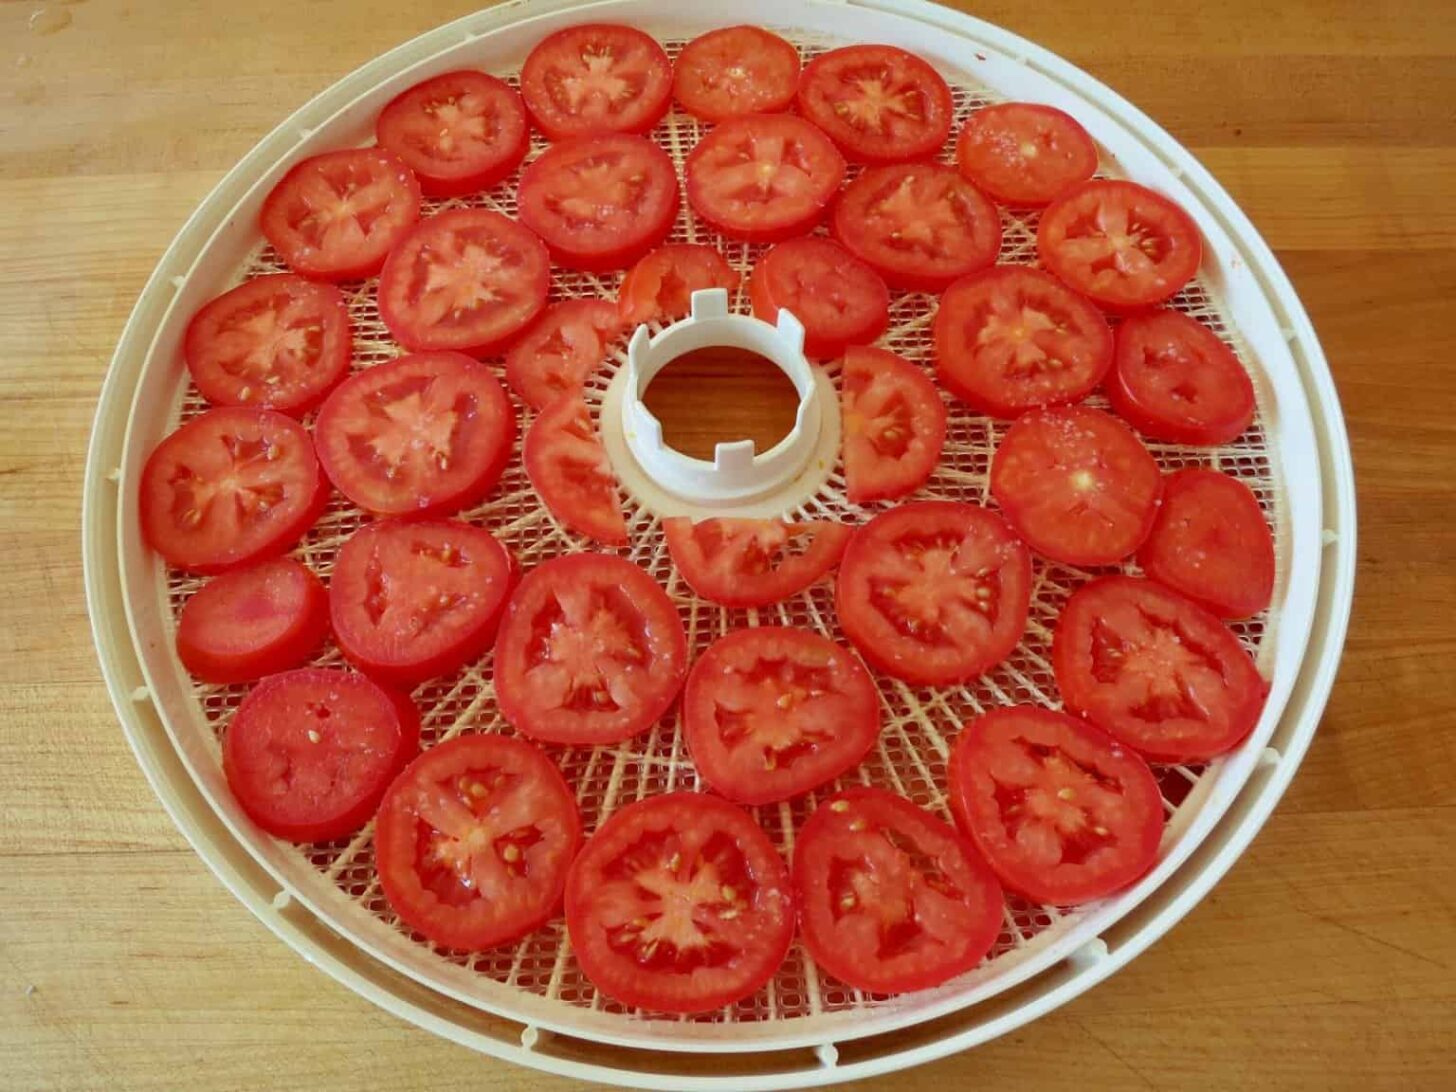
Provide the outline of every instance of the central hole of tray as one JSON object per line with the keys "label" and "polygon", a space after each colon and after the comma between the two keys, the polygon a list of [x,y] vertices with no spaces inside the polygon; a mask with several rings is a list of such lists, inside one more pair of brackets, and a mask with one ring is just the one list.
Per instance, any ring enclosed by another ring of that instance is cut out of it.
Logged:
{"label": "central hole of tray", "polygon": [[643,403],[661,423],[664,443],[687,456],[712,461],[717,443],[751,439],[760,455],[782,440],[794,426],[800,398],[792,382],[774,362],[753,351],[731,346],[711,346],[683,353],[662,367],[643,393]]}

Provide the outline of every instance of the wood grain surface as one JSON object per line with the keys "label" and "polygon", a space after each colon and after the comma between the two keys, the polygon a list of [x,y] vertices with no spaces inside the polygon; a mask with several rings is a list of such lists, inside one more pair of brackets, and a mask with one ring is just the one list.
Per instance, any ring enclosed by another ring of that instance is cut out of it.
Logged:
{"label": "wood grain surface", "polygon": [[[1291,273],[1328,351],[1349,423],[1359,484],[1361,572],[1342,673],[1317,738],[1288,795],[1245,857],[1188,920],[1118,976],[1047,1018],[975,1051],[859,1087],[907,1091],[955,1088],[1456,1088],[1456,671],[1456,4],[1428,1],[1328,3],[1220,0],[1061,5],[988,0],[965,6],[1066,56],[1129,97],[1195,151],[1250,214]],[[574,1085],[475,1055],[389,1017],[307,966],[234,901],[175,832],[132,759],[104,692],[89,638],[79,558],[80,481],[91,416],[113,344],[151,265],[213,181],[287,112],[381,50],[477,6],[474,0],[278,0],[48,4],[0,0],[0,685],[0,1087],[8,1089],[565,1089]]]}

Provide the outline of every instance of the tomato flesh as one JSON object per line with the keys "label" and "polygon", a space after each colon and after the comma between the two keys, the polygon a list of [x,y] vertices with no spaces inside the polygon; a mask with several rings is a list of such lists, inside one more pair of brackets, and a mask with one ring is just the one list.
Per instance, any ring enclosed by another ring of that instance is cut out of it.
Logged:
{"label": "tomato flesh", "polygon": [[318,650],[328,630],[328,598],[321,581],[303,563],[284,556],[216,576],[188,599],[179,616],[176,638],[177,653],[188,671],[204,681],[222,684],[239,683],[298,666]]}
{"label": "tomato flesh", "polygon": [[851,347],[845,354],[841,374],[841,424],[847,498],[857,504],[902,497],[915,491],[928,480],[937,466],[945,438],[947,413],[936,387],[916,365],[885,350],[872,347]]}
{"label": "tomato flesh", "polygon": [[605,358],[608,344],[618,333],[620,326],[616,305],[611,301],[599,299],[572,299],[550,305],[538,321],[511,346],[505,357],[505,375],[510,388],[531,408],[541,410],[564,395],[577,392]]}
{"label": "tomato flesh", "polygon": [[837,565],[853,532],[849,526],[829,521],[789,523],[777,519],[716,518],[695,522],[686,517],[673,517],[662,521],[670,557],[687,584],[701,597],[725,606],[739,608],[768,606],[798,594],[820,580]]}
{"label": "tomato flesh", "polygon": [[808,63],[799,82],[798,99],[799,112],[826,132],[849,158],[864,163],[899,162],[927,157],[939,151],[950,132],[954,107],[948,85],[924,60],[895,47],[880,45],[857,45],[828,51]]}
{"label": "tomato flesh", "polygon": [[628,532],[612,468],[594,428],[587,405],[579,393],[566,395],[545,409],[527,431],[523,452],[527,475],[539,497],[557,521],[571,531],[606,545],[620,546],[628,543]]}
{"label": "tomato flesh", "polygon": [[799,80],[800,60],[797,49],[787,40],[756,26],[733,26],[710,31],[690,41],[678,55],[674,68],[673,94],[684,110],[711,124],[746,115],[777,113],[792,104]]}
{"label": "tomato flesh", "polygon": [[973,113],[961,133],[957,146],[957,163],[962,174],[985,193],[1001,203],[1029,207],[1044,206],[1070,188],[1091,178],[1098,166],[1098,150],[1084,128],[1066,112],[1045,105],[1015,102],[986,106]]}
{"label": "tomato flesh", "polygon": [[789,310],[805,327],[804,352],[811,357],[833,360],[842,354],[847,346],[871,343],[888,327],[889,291],[883,279],[868,265],[831,240],[814,236],[782,242],[764,254],[752,272],[749,293],[754,315],[775,324],[780,308]]}
{"label": "tomato flesh", "polygon": [[556,140],[621,132],[642,133],[652,128],[667,110],[672,88],[672,64],[656,41],[633,27],[610,24],[584,24],[561,29],[543,38],[529,53],[520,71],[521,94],[534,123],[548,138]]}
{"label": "tomato flesh", "polygon": [[624,326],[631,328],[650,321],[666,323],[688,315],[691,310],[691,296],[694,291],[711,288],[725,288],[731,293],[737,288],[740,278],[716,249],[702,244],[669,244],[653,251],[640,260],[627,274],[620,287],[618,301],[619,318]]}

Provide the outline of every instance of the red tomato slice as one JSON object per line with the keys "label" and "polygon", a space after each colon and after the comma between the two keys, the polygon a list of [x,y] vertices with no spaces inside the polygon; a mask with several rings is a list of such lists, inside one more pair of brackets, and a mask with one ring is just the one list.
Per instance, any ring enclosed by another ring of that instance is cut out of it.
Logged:
{"label": "red tomato slice", "polygon": [[1151,581],[1113,574],[1093,581],[1074,592],[1057,623],[1053,644],[1053,668],[1067,709],[1077,712],[1151,760],[1169,762],[1204,761],[1230,750],[1254,728],[1267,690],[1250,656],[1217,617],[1182,596]]}
{"label": "red tomato slice", "polygon": [[694,291],[719,287],[727,289],[731,294],[737,287],[741,277],[714,248],[699,244],[669,244],[649,253],[628,272],[619,289],[618,304],[619,318],[623,326],[630,328],[654,320],[665,323],[688,315],[691,310],[691,296]]}
{"label": "red tomato slice", "polygon": [[546,248],[532,233],[501,214],[482,209],[457,209],[436,214],[418,225],[398,243],[383,267],[378,288],[379,314],[395,339],[410,351],[452,350],[482,356],[500,347],[529,324],[544,308],[550,285],[550,260]]}
{"label": "red tomato slice", "polygon": [[433,77],[406,90],[386,106],[375,123],[378,144],[399,157],[417,175],[423,194],[439,197],[454,197],[486,189],[507,177],[521,161],[529,145],[529,128],[519,94],[503,81],[478,71],[458,70]]}
{"label": "red tomato slice", "polygon": [[946,387],[974,408],[996,417],[1012,418],[1031,408],[1081,401],[1099,384],[1112,363],[1113,333],[1097,308],[1046,274],[1025,266],[996,266],[954,282],[942,298],[934,326],[937,373]]}
{"label": "red tomato slice", "polygon": [[1126,181],[1092,180],[1068,192],[1052,203],[1041,216],[1037,237],[1038,254],[1045,267],[1072,288],[1113,312],[1131,312],[1163,301],[1182,289],[1196,274],[1201,257],[1201,241],[1196,225],[1178,205],[1145,187]]}
{"label": "red tomato slice", "polygon": [[859,764],[874,744],[880,729],[878,693],[868,672],[854,655],[813,631],[777,627],[739,629],[715,641],[696,661],[686,683],[683,704],[683,730],[697,771],[713,790],[738,803],[756,805],[790,799],[839,777]]}
{"label": "red tomato slice", "polygon": [[777,113],[792,104],[799,80],[800,60],[797,49],[785,39],[756,26],[734,26],[711,31],[690,41],[678,55],[674,68],[673,94],[684,110],[712,124],[743,115]]}
{"label": "red tomato slice", "polygon": [[328,631],[328,597],[321,582],[304,564],[284,556],[222,574],[208,582],[186,602],[179,617],[176,636],[177,652],[187,670],[204,681],[222,684],[244,682],[298,666],[316,652]]}
{"label": "red tomato slice", "polygon": [[337,554],[329,588],[329,605],[334,635],[344,656],[372,677],[395,684],[409,685],[453,671],[489,649],[512,583],[515,564],[505,547],[484,529],[454,520],[384,520],[366,524],[346,541]]}
{"label": "red tomato slice", "polygon": [[995,876],[954,828],[905,799],[881,789],[862,788],[839,793],[818,807],[801,829],[794,845],[793,877],[804,944],[821,968],[855,988],[878,993],[899,993],[936,986],[976,966],[990,951],[1001,931],[1004,900]]}
{"label": "red tomato slice", "polygon": [[385,690],[363,676],[340,670],[302,669],[269,676],[258,683],[242,702],[229,725],[223,745],[223,768],[229,787],[243,810],[261,827],[273,835],[300,843],[331,841],[355,832],[370,818],[393,776],[419,751],[419,717],[409,698]]}
{"label": "red tomato slice", "polygon": [[482,499],[497,481],[509,457],[516,430],[515,410],[489,368],[459,353],[441,352],[403,356],[352,375],[331,394],[319,412],[315,427],[320,462],[336,487],[358,506],[381,515],[442,514],[462,509]]}
{"label": "red tomato slice", "polygon": [[518,218],[545,241],[555,261],[570,268],[597,272],[625,268],[668,235],[680,202],[674,165],[666,152],[649,140],[632,136],[613,136],[569,141],[552,147],[525,168],[518,191]]}
{"label": "red tomato slice", "polygon": [[622,132],[643,133],[651,129],[667,110],[672,88],[672,63],[655,40],[633,27],[610,24],[585,24],[565,28],[545,37],[530,52],[520,70],[521,95],[534,123],[551,140]]}
{"label": "red tomato slice", "polygon": [[834,207],[831,224],[834,235],[853,253],[876,269],[891,286],[908,290],[939,291],[959,277],[993,264],[1001,246],[1001,224],[997,208],[952,169],[938,164],[920,163],[869,169],[847,186]]}
{"label": "red tomato slice", "polygon": [[897,499],[915,491],[927,481],[936,468],[944,444],[947,414],[936,388],[920,368],[890,352],[876,348],[856,346],[846,351],[841,372],[841,406],[846,493],[851,503],[862,504],[877,500]]}
{"label": "red tomato slice", "polygon": [[1187,315],[1166,309],[1126,318],[1118,327],[1113,370],[1107,381],[1107,393],[1115,411],[1146,436],[1167,442],[1200,445],[1216,445],[1232,442],[1251,425],[1256,409],[1255,393],[1248,374],[1230,348],[1209,329]]}
{"label": "red tomato slice", "polygon": [[621,742],[646,729],[669,710],[680,688],[687,666],[687,640],[673,604],[651,576],[630,562],[610,555],[576,553],[548,560],[526,576],[512,597],[495,646],[495,683],[500,711],[519,732],[543,741],[586,746]]}
{"label": "red tomato slice", "polygon": [[344,377],[351,359],[352,339],[347,306],[341,293],[332,285],[312,283],[289,273],[254,278],[211,301],[196,313],[189,324],[184,341],[184,355],[190,373],[200,392],[211,404],[220,406],[255,405],[299,416],[316,407],[330,389]]}
{"label": "red tomato slice", "polygon": [[1145,875],[1156,860],[1163,827],[1163,805],[1157,782],[1144,761],[1100,730],[1075,717],[1032,705],[995,709],[966,725],[952,747],[947,778],[949,802],[959,824],[1006,886],[1037,903],[1068,906],[1106,897]]}
{"label": "red tomato slice", "polygon": [[714,518],[695,523],[687,517],[672,517],[662,521],[670,557],[686,583],[701,597],[731,608],[768,606],[804,591],[836,567],[853,532],[849,526],[829,521],[794,523],[768,519]]}
{"label": "red tomato slice", "polygon": [[962,175],[1000,203],[1031,207],[1044,206],[1070,188],[1091,178],[1098,166],[1098,150],[1087,132],[1073,117],[1053,107],[1038,104],[1015,102],[983,107],[972,114],[961,133],[957,147],[957,161]]}
{"label": "red tomato slice", "polygon": [[557,768],[539,749],[520,739],[495,735],[463,735],[429,749],[400,773],[381,802],[374,838],[377,868],[383,892],[403,923],[443,947],[467,951],[487,949],[518,939],[543,924],[556,912],[565,884],[567,871],[580,843],[581,825],[576,801]]}
{"label": "red tomato slice", "polygon": [[378,272],[391,248],[419,218],[421,193],[418,181],[401,159],[378,147],[329,152],[306,159],[294,166],[266,197],[260,216],[261,230],[286,264],[296,273],[318,280],[341,281],[368,277]]}
{"label": "red tomato slice", "polygon": [[835,592],[840,626],[870,663],[899,679],[921,685],[952,685],[987,672],[1012,652],[1025,631],[1031,593],[1031,557],[997,514],[973,505],[945,502],[919,502],[895,507],[874,518],[854,535],[844,555]]}
{"label": "red tomato slice", "polygon": [[1149,536],[1137,556],[1147,576],[1188,597],[1224,619],[1244,618],[1266,609],[1271,601],[1275,575],[1275,554],[1272,534],[1255,496],[1244,483],[1216,471],[1192,467],[1167,477],[1160,511]]}
{"label": "red tomato slice", "polygon": [[899,162],[927,157],[939,152],[950,131],[954,109],[949,86],[931,66],[915,55],[887,45],[857,45],[829,51],[812,60],[804,70],[796,97],[801,114],[825,131],[851,160],[868,163]]}
{"label": "red tomato slice", "polygon": [[743,810],[712,796],[688,791],[650,797],[616,811],[587,842],[568,875],[565,902],[568,929],[577,961],[600,992],[624,1004],[655,1012],[692,1013],[722,1008],[755,992],[771,978],[786,954],[793,935],[793,901],[787,869],[771,841]]}
{"label": "red tomato slice", "polygon": [[782,242],[767,252],[754,268],[748,288],[754,315],[775,324],[779,310],[786,307],[805,328],[804,352],[811,357],[830,360],[841,355],[849,344],[869,344],[888,326],[889,292],[885,282],[871,267],[828,238],[809,237]]}
{"label": "red tomato slice", "polygon": [[688,200],[699,215],[727,236],[751,241],[772,242],[809,230],[818,223],[844,177],[845,163],[831,140],[812,124],[792,115],[760,115],[723,121],[702,137],[684,164]]}
{"label": "red tomato slice", "polygon": [[147,459],[140,481],[140,517],[144,539],[170,564],[199,573],[217,572],[286,551],[308,530],[323,508],[329,491],[308,433],[295,421],[274,411],[246,408],[219,408],[196,417],[165,438]]}
{"label": "red tomato slice", "polygon": [[577,392],[605,358],[608,344],[620,330],[616,305],[612,301],[599,299],[572,299],[550,305],[538,321],[511,346],[505,357],[505,376],[512,390],[533,409],[540,410],[564,395]]}
{"label": "red tomato slice", "polygon": [[527,431],[523,452],[525,467],[533,488],[556,520],[571,531],[607,545],[622,546],[628,543],[628,532],[612,467],[596,434],[588,407],[579,393],[566,395],[545,409]]}

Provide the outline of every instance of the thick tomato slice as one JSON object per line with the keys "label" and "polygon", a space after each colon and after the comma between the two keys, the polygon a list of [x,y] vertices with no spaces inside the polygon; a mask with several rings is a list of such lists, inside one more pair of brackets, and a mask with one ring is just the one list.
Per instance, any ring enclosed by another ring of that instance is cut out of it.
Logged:
{"label": "thick tomato slice", "polygon": [[937,466],[945,439],[947,412],[934,385],[919,367],[892,353],[878,348],[857,346],[846,351],[841,371],[841,416],[847,499],[856,504],[902,497],[923,486]]}
{"label": "thick tomato slice", "polygon": [[894,47],[882,45],[857,45],[829,51],[812,60],[802,73],[797,98],[800,113],[824,130],[851,160],[868,163],[900,162],[928,157],[940,151],[950,131],[954,109],[949,87],[936,71],[919,57]]}
{"label": "thick tomato slice", "polygon": [[1146,575],[1191,598],[1220,617],[1230,619],[1248,617],[1268,607],[1272,597],[1275,574],[1275,551],[1271,531],[1255,496],[1246,485],[1224,473],[1193,467],[1167,477],[1160,511],[1149,536],[1137,554]]}
{"label": "thick tomato slice", "polygon": [[671,708],[687,668],[687,640],[674,606],[654,579],[629,561],[608,555],[577,553],[549,560],[525,576],[512,597],[495,646],[495,683],[500,711],[517,730],[536,739],[569,745],[596,745],[623,741],[647,728]]}
{"label": "thick tomato slice", "polygon": [[628,543],[628,532],[613,471],[592,423],[590,412],[580,393],[566,395],[547,407],[529,427],[523,449],[524,464],[531,484],[553,517],[569,530],[606,545],[621,546]]}
{"label": "thick tomato slice", "polygon": [[1157,782],[1144,761],[1102,731],[1073,716],[1034,706],[1023,705],[993,710],[968,724],[956,740],[949,759],[948,797],[957,821],[1006,887],[1038,903],[1068,906],[1107,896],[1140,878],[1155,863],[1163,827],[1163,805]]}
{"label": "thick tomato slice", "polygon": [[1233,441],[1251,425],[1257,405],[1251,379],[1231,349],[1209,329],[1188,315],[1169,310],[1159,310],[1127,318],[1118,326],[1113,369],[1107,380],[1107,393],[1115,411],[1146,436],[1168,442],[1199,445],[1217,445]]}
{"label": "thick tomato slice", "polygon": [[430,78],[404,91],[386,106],[375,123],[378,144],[404,161],[418,178],[423,193],[439,197],[455,197],[488,188],[508,176],[522,160],[529,144],[529,130],[524,108],[516,91],[503,81],[478,71],[458,70]]}
{"label": "thick tomato slice", "polygon": [[807,237],[779,243],[758,261],[750,278],[749,293],[754,315],[774,324],[781,308],[789,310],[805,327],[804,351],[809,357],[836,359],[849,345],[867,344],[875,340],[888,326],[889,290],[875,270],[829,238]]}
{"label": "thick tomato slice", "polygon": [[967,841],[951,826],[903,798],[881,789],[861,788],[840,793],[821,804],[802,827],[794,845],[793,875],[803,941],[819,966],[855,988],[878,993],[897,993],[932,987],[975,967],[993,947],[1002,927],[1004,899],[996,878]]}
{"label": "thick tomato slice", "polygon": [[371,676],[398,685],[410,685],[454,670],[483,653],[491,644],[514,577],[514,564],[506,548],[486,530],[457,520],[383,520],[366,524],[346,541],[337,555],[329,586],[329,605],[335,639],[346,658]]}
{"label": "thick tomato slice", "polygon": [[1218,618],[1188,599],[1152,581],[1113,574],[1093,581],[1072,594],[1057,624],[1053,644],[1053,667],[1065,704],[1149,759],[1169,762],[1202,761],[1230,750],[1252,730],[1264,703],[1266,687],[1250,656]]}
{"label": "thick tomato slice", "polygon": [[797,49],[788,41],[760,27],[743,25],[717,29],[696,37],[681,50],[674,66],[673,94],[684,110],[712,124],[740,116],[781,112],[792,103],[799,83],[800,61]]}
{"label": "thick tomato slice", "polygon": [[997,514],[967,503],[918,502],[893,508],[872,519],[853,536],[841,564],[835,593],[840,626],[870,663],[901,680],[922,685],[955,685],[988,671],[1012,652],[1025,631],[1031,592],[1030,555]]}
{"label": "thick tomato slice", "polygon": [[146,462],[140,481],[140,517],[144,539],[172,565],[202,573],[217,572],[287,550],[309,529],[327,501],[328,487],[308,433],[295,420],[273,411],[247,408],[219,408],[196,417],[162,440]]}
{"label": "thick tomato slice", "polygon": [[662,240],[670,230],[679,205],[677,175],[668,154],[651,141],[640,137],[622,135],[568,141],[552,147],[526,167],[517,194],[520,221],[543,238],[557,263],[575,269],[597,272],[624,268]]}
{"label": "thick tomato slice", "polygon": [[882,274],[890,286],[910,290],[939,291],[959,277],[993,264],[1001,244],[1001,222],[995,206],[951,168],[939,164],[919,163],[869,169],[847,186],[834,206],[831,223],[834,235],[851,251]]}
{"label": "thick tomato slice", "polygon": [[727,236],[758,242],[776,241],[811,229],[820,219],[843,179],[846,164],[831,140],[811,123],[792,115],[759,115],[723,121],[702,137],[684,164],[688,200],[700,216]]}
{"label": "thick tomato slice", "polygon": [[464,735],[431,748],[399,774],[381,802],[374,837],[377,869],[384,895],[404,923],[443,947],[466,951],[486,949],[512,941],[539,927],[557,911],[570,865],[580,843],[581,825],[576,801],[557,768],[539,749],[523,740],[497,735]]}
{"label": "thick tomato slice", "polygon": [[701,597],[729,607],[755,607],[775,604],[812,586],[837,565],[853,532],[849,526],[830,521],[792,523],[771,519],[714,518],[695,523],[687,517],[671,517],[662,522],[671,559],[688,585]]}
{"label": "thick tomato slice", "polygon": [[619,319],[624,326],[631,328],[649,321],[669,322],[690,314],[692,293],[701,289],[726,288],[731,294],[737,287],[741,278],[716,249],[703,244],[669,244],[653,251],[640,260],[625,276],[619,290],[618,303]]}
{"label": "thick tomato slice", "polygon": [[459,510],[483,498],[496,483],[508,459],[516,431],[515,411],[499,382],[485,365],[458,353],[440,352],[404,356],[357,373],[334,390],[319,412],[315,428],[320,460],[334,485],[359,507],[380,515],[440,514]]}
{"label": "thick tomato slice", "polygon": [[410,351],[454,350],[480,356],[497,349],[527,326],[544,309],[550,285],[550,258],[544,245],[529,231],[504,215],[483,209],[457,209],[436,214],[419,224],[397,244],[383,267],[378,286],[379,314],[396,340]]}
{"label": "thick tomato slice", "polygon": [[961,133],[957,147],[957,163],[962,174],[984,192],[1001,203],[1029,207],[1044,206],[1068,189],[1091,178],[1098,166],[1098,151],[1089,134],[1074,118],[1059,109],[1039,104],[1012,102],[983,107],[972,114]]}
{"label": "thick tomato slice", "polygon": [[529,53],[520,71],[521,94],[535,125],[551,140],[616,133],[643,133],[652,128],[667,110],[672,90],[672,66],[666,54],[654,39],[632,27],[612,24],[586,24],[564,28],[543,38]]}
{"label": "thick tomato slice", "polygon": [[279,837],[302,843],[328,841],[354,833],[368,820],[393,777],[419,750],[419,717],[409,698],[386,690],[361,675],[339,670],[302,669],[264,677],[243,700],[229,725],[223,747],[223,766],[228,785],[243,810],[262,828]]}
{"label": "thick tomato slice", "polygon": [[1067,285],[1110,310],[1121,313],[1134,311],[1167,300],[1195,276],[1201,259],[1201,241],[1196,225],[1179,206],[1152,190],[1127,181],[1093,180],[1065,193],[1045,209],[1038,226],[1037,249],[1043,265]]}
{"label": "thick tomato slice", "polygon": [[1045,273],[1025,266],[996,266],[957,281],[944,293],[934,324],[937,374],[950,390],[974,408],[997,417],[1012,418],[1031,408],[1081,401],[1099,384],[1112,363],[1113,333],[1098,309]]}
{"label": "thick tomato slice", "polygon": [[540,410],[564,395],[576,392],[604,360],[609,342],[619,332],[620,324],[617,309],[613,301],[600,299],[572,299],[550,305],[540,318],[509,349],[505,358],[505,377],[511,389],[530,407]]}
{"label": "thick tomato slice", "polygon": [[1014,423],[998,446],[991,464],[990,491],[1011,524],[1026,543],[1048,558],[1071,565],[1092,566],[1113,564],[1131,555],[1147,537],[1157,513],[1163,482],[1156,461],[1127,426],[1109,414],[1083,406],[1030,411]]}
{"label": "thick tomato slice", "polygon": [[419,218],[421,193],[416,177],[398,157],[378,147],[329,152],[304,160],[293,167],[266,197],[260,216],[261,230],[292,271],[313,279],[339,281],[363,278],[378,272],[391,248]]}
{"label": "thick tomato slice", "polygon": [[568,875],[565,902],[568,929],[577,961],[600,992],[624,1004],[655,1012],[692,1013],[722,1008],[755,992],[772,977],[789,949],[794,927],[793,900],[787,868],[770,840],[747,813],[718,798],[701,793],[679,792],[652,797],[626,806],[609,817],[582,849]]}
{"label": "thick tomato slice", "polygon": [[852,653],[812,631],[774,627],[739,629],[715,641],[696,661],[686,683],[683,701],[683,729],[695,767],[710,787],[729,799],[749,806],[789,799],[835,779],[859,764],[876,740],[880,726],[878,693],[868,672]]}
{"label": "thick tomato slice", "polygon": [[352,339],[348,310],[342,294],[332,285],[314,283],[292,274],[277,274],[252,279],[206,304],[191,318],[184,341],[184,354],[189,371],[200,392],[213,406],[255,405],[299,416],[314,408],[343,377],[350,363]]}
{"label": "thick tomato slice", "polygon": [[187,670],[204,681],[227,684],[246,681],[298,666],[318,649],[328,631],[328,597],[321,582],[303,563],[284,556],[218,575],[187,600],[180,615],[176,635],[177,652]]}

